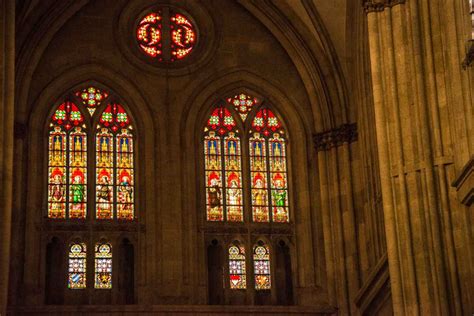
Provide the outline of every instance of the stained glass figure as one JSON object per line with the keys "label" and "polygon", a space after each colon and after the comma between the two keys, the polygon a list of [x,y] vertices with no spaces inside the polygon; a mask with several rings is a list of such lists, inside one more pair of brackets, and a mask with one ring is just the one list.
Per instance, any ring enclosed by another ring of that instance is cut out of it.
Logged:
{"label": "stained glass figure", "polygon": [[96,205],[96,215],[98,219],[113,219],[113,174],[114,176],[113,168],[114,164],[113,137],[112,133],[106,128],[101,128],[96,137]]}
{"label": "stained glass figure", "polygon": [[170,23],[171,35],[171,55],[172,53],[171,61],[183,58],[190,54],[194,47],[196,42],[196,33],[195,28],[191,22],[190,19],[179,13],[171,13]]}
{"label": "stained glass figure", "polygon": [[87,257],[86,245],[83,243],[74,243],[69,247],[68,272],[68,288],[73,289],[82,289],[86,288],[86,255]]}
{"label": "stained glass figure", "polygon": [[56,219],[64,219],[68,216],[71,218],[85,218],[86,214],[86,171],[87,161],[86,148],[87,138],[85,132],[84,119],[82,114],[74,103],[68,101],[59,105],[52,117],[50,127],[48,142],[48,217]]}
{"label": "stained glass figure", "polygon": [[117,218],[120,219],[132,220],[134,215],[134,182],[133,175],[134,177],[133,168],[133,138],[129,129],[121,129],[116,136],[116,144],[117,162],[116,175],[118,192],[117,205]]}
{"label": "stained glass figure", "polygon": [[235,120],[229,110],[224,107],[218,107],[212,113],[205,128],[204,144],[205,166],[206,183],[207,221],[223,221],[224,217],[228,221],[243,221],[243,205],[240,140],[236,126]]}
{"label": "stained glass figure", "polygon": [[242,93],[237,95],[233,97],[227,99],[227,102],[232,105],[239,114],[244,122],[249,113],[252,109],[254,105],[258,103],[258,102],[257,98]]}
{"label": "stained glass figure", "polygon": [[95,283],[94,287],[97,289],[112,289],[112,248],[110,244],[106,243],[98,243],[95,247]]}
{"label": "stained glass figure", "polygon": [[[267,108],[263,108],[257,113],[252,122],[251,136],[249,140],[250,166],[251,179],[252,213],[254,222],[289,222],[288,189],[287,171],[286,160],[286,141],[284,137],[284,131],[280,122],[273,112]],[[268,213],[271,208],[271,215]]]}
{"label": "stained glass figure", "polygon": [[96,217],[99,219],[110,219],[114,218],[114,208],[118,219],[132,220],[134,217],[134,196],[133,139],[132,130],[128,115],[123,107],[118,104],[109,104],[101,115],[96,136]]}
{"label": "stained glass figure", "polygon": [[69,140],[69,154],[70,178],[71,180],[69,196],[69,218],[86,218],[86,210],[87,194],[86,190],[87,172],[87,143],[86,141],[87,137],[80,127],[75,127],[73,131],[70,133]]}
{"label": "stained glass figure", "polygon": [[269,160],[271,184],[272,204],[272,218],[274,222],[289,222],[288,211],[288,194],[286,164],[286,150],[285,141],[278,133],[274,133],[272,137],[268,140],[269,148]]}
{"label": "stained glass figure", "polygon": [[136,33],[136,37],[140,48],[150,57],[158,57],[162,55],[162,20],[161,11],[151,13],[146,16],[139,22]]}
{"label": "stained glass figure", "polygon": [[250,154],[250,162],[251,188],[253,222],[269,222],[270,220],[268,205],[268,192],[267,179],[266,146],[266,141],[259,133],[255,133],[249,140],[250,148],[249,152]]}
{"label": "stained glass figure", "polygon": [[81,99],[83,103],[87,108],[91,116],[92,115],[93,115],[97,107],[99,107],[102,101],[106,98],[107,98],[108,94],[107,92],[92,86],[88,87],[76,92],[76,95]]}
{"label": "stained glass figure", "polygon": [[237,244],[233,244],[233,245],[229,247],[229,273],[230,289],[246,289],[246,274],[245,253],[245,249]]}
{"label": "stained glass figure", "polygon": [[270,253],[268,247],[262,243],[254,247],[253,260],[254,266],[255,288],[257,290],[271,290],[271,282],[270,259]]}

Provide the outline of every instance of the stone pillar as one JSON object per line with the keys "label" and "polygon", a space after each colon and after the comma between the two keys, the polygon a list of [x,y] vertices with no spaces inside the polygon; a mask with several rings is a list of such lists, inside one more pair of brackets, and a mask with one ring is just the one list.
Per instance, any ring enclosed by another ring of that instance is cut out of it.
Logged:
{"label": "stone pillar", "polygon": [[319,177],[321,194],[321,208],[322,215],[327,278],[327,289],[330,304],[338,307],[338,314],[343,315],[351,315],[356,313],[355,296],[360,286],[359,281],[358,253],[357,248],[357,238],[355,228],[355,218],[351,171],[351,151],[350,144],[357,139],[357,124],[345,124],[340,127],[314,135],[315,148],[318,154]]}
{"label": "stone pillar", "polygon": [[14,88],[15,40],[15,1],[11,0],[0,0],[0,84],[0,173],[0,241],[0,314],[5,315],[7,306],[8,288],[10,240],[11,224],[12,196],[13,147]]}
{"label": "stone pillar", "polygon": [[421,0],[367,0],[365,4],[368,20],[371,67],[376,127],[391,286],[395,315],[459,315],[473,312],[472,300],[467,293],[472,292],[473,277],[472,234],[466,209],[457,198],[455,190],[451,186],[463,161],[472,154],[472,87],[469,83],[469,74],[462,74],[460,47],[464,46],[460,21],[463,1]]}

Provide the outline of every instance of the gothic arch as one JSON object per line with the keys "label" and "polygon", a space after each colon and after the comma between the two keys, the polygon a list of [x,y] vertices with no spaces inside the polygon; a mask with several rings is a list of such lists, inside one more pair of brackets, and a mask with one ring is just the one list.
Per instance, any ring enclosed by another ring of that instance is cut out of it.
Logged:
{"label": "gothic arch", "polygon": [[[39,266],[35,263],[45,245],[39,245],[33,228],[38,221],[38,212],[41,211],[44,198],[41,191],[32,189],[39,183],[44,183],[45,157],[34,153],[43,153],[45,143],[44,132],[51,110],[52,104],[71,89],[87,83],[96,83],[114,92],[123,102],[134,123],[134,132],[139,140],[136,145],[137,160],[142,161],[149,160],[148,164],[136,163],[137,177],[137,185],[150,190],[140,190],[137,200],[137,208],[140,225],[146,226],[147,222],[154,223],[156,214],[152,212],[144,212],[145,209],[156,209],[154,189],[159,186],[159,180],[153,176],[156,170],[154,164],[160,162],[147,158],[157,156],[154,150],[155,135],[161,135],[155,131],[155,126],[162,122],[154,122],[148,106],[139,90],[135,85],[117,73],[101,65],[90,64],[71,68],[48,84],[34,102],[29,115],[26,143],[29,156],[38,158],[28,162],[28,170],[38,170],[38,172],[29,174],[27,178],[26,219],[26,252],[34,255],[25,257],[25,276],[34,275],[40,272],[28,267]],[[141,270],[146,271],[145,266],[152,264],[143,261],[135,263],[145,265]],[[147,283],[146,275],[140,275],[144,279],[138,282]],[[130,239],[137,250],[136,240]],[[112,233],[109,237],[110,242],[114,242]],[[154,252],[154,248],[149,246],[149,252]],[[145,243],[153,243],[153,240],[146,240]],[[141,176],[145,174],[153,175],[149,177]],[[36,288],[42,284],[35,284]],[[106,105],[101,105],[100,110]],[[150,229],[154,229],[153,225]]]}
{"label": "gothic arch", "polygon": [[[310,156],[313,150],[311,142],[311,123],[299,113],[292,99],[281,92],[278,88],[262,78],[248,71],[232,69],[223,75],[216,76],[193,86],[193,92],[189,94],[181,123],[181,138],[182,148],[187,148],[183,152],[181,157],[184,168],[181,175],[183,195],[187,200],[182,202],[189,206],[190,214],[182,219],[184,226],[186,248],[184,252],[191,254],[185,258],[190,265],[195,258],[201,258],[198,252],[205,253],[205,249],[202,248],[204,243],[195,244],[199,237],[195,231],[186,227],[200,227],[203,223],[198,211],[201,206],[202,194],[199,175],[203,159],[199,148],[201,142],[202,130],[205,120],[210,108],[215,105],[215,101],[239,89],[247,89],[265,97],[274,108],[285,120],[287,132],[292,141],[291,148],[288,152],[289,162],[289,177],[293,179],[298,177],[299,181],[292,181],[292,209],[294,214],[291,220],[295,226],[295,232],[297,236],[306,236],[299,239],[296,253],[295,262],[304,262],[304,266],[315,266],[313,259],[318,261],[320,267],[324,263],[323,258],[313,254],[312,238],[322,238],[322,231],[315,231],[320,237],[311,237],[312,200],[308,193],[312,190],[310,181],[308,177],[308,166],[304,161],[311,160]],[[314,285],[315,274],[313,270],[300,268],[295,275],[294,280],[303,280],[304,286]],[[193,282],[198,283],[199,276],[195,272],[184,271]],[[201,266],[205,266],[205,262],[201,261]],[[303,253],[312,255],[303,256]]]}

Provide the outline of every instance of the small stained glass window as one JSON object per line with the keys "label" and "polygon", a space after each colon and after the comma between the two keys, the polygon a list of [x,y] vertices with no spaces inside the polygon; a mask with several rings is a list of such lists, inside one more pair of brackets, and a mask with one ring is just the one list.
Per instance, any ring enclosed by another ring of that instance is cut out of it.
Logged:
{"label": "small stained glass window", "polygon": [[140,48],[145,55],[151,58],[156,59],[161,62],[172,62],[185,58],[194,50],[197,40],[197,32],[195,26],[189,17],[182,13],[175,12],[168,7],[162,7],[162,8],[149,13],[140,20],[137,26],[136,33],[136,39]]}
{"label": "small stained glass window", "polygon": [[271,283],[270,260],[270,253],[268,247],[262,243],[260,243],[254,247],[253,259],[254,265],[255,289],[258,290],[267,290],[271,289]]}
{"label": "small stained glass window", "polygon": [[94,287],[97,289],[112,289],[112,248],[110,244],[106,243],[98,243],[95,247],[95,283]]}
{"label": "small stained glass window", "polygon": [[78,96],[86,107],[91,115],[93,115],[97,107],[99,107],[103,100],[108,97],[108,92],[104,91],[93,86],[88,87],[76,92],[76,96]]}
{"label": "small stained glass window", "polygon": [[245,249],[237,244],[233,244],[233,245],[229,247],[229,273],[230,289],[246,289],[246,274],[245,253]]}
{"label": "small stained glass window", "polygon": [[233,97],[227,99],[227,102],[232,105],[233,105],[235,109],[239,114],[244,122],[247,117],[249,113],[258,101],[257,98],[242,93],[237,95]]}
{"label": "small stained glass window", "polygon": [[86,245],[83,243],[74,243],[69,247],[68,274],[68,288],[73,289],[82,289],[86,288],[86,255],[87,257]]}

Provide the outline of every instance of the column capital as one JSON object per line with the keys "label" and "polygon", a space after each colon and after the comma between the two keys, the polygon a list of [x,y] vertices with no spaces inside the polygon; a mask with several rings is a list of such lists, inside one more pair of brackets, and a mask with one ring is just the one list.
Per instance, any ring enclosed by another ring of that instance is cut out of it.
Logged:
{"label": "column capital", "polygon": [[363,0],[363,7],[366,13],[375,12],[380,12],[384,10],[384,9],[388,7],[392,7],[396,5],[401,4],[406,2],[406,0]]}
{"label": "column capital", "polygon": [[356,141],[358,136],[356,123],[350,123],[348,124],[344,124],[339,127],[323,132],[315,134],[313,138],[316,150],[317,151],[324,151],[341,145],[344,143],[350,143]]}

